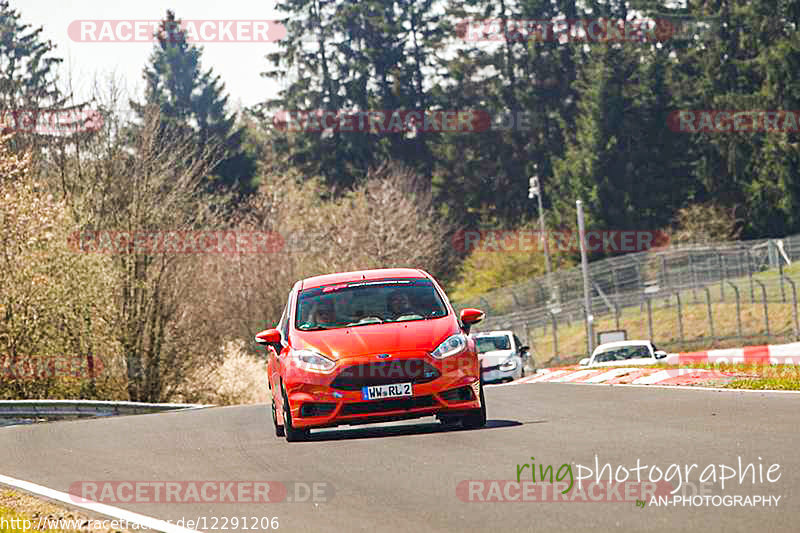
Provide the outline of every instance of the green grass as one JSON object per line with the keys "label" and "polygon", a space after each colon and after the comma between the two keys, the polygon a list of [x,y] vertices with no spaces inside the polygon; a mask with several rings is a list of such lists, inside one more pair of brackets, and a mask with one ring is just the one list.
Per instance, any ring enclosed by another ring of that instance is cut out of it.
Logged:
{"label": "green grass", "polygon": [[725,388],[763,390],[800,390],[800,381],[781,378],[759,379],[751,379],[740,379],[734,380],[729,383],[724,385]]}
{"label": "green grass", "polygon": [[[36,529],[38,522],[38,518],[31,515],[24,515],[17,513],[10,509],[5,507],[0,507],[0,533],[27,533],[33,531],[41,533],[65,533],[65,530],[40,530]],[[25,523],[19,521],[27,519],[31,522],[31,528],[24,528]],[[11,527],[12,525],[18,527]]]}

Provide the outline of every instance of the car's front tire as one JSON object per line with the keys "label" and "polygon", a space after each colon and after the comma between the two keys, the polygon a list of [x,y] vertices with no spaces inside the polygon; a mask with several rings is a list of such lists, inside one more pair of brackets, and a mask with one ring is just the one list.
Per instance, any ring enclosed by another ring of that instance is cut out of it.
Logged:
{"label": "car's front tire", "polygon": [[474,410],[470,413],[462,417],[461,423],[463,428],[470,429],[474,429],[484,427],[487,421],[486,408],[484,393],[483,381],[481,378],[480,383],[480,389],[479,396],[481,407]]}
{"label": "car's front tire", "polygon": [[297,429],[293,427],[291,417],[291,411],[289,406],[288,397],[284,387],[282,385],[283,405],[283,417],[284,421],[283,428],[287,442],[297,442],[307,440],[310,435],[310,431],[307,429]]}

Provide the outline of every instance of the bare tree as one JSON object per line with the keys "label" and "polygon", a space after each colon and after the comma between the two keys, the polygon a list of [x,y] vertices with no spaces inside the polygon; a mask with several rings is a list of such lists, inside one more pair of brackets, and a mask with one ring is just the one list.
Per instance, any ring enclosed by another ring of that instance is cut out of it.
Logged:
{"label": "bare tree", "polygon": [[340,198],[324,199],[328,191],[320,180],[303,180],[291,174],[263,175],[261,190],[237,226],[238,231],[269,231],[282,239],[282,247],[272,253],[244,254],[222,258],[216,269],[208,269],[214,276],[212,283],[219,287],[228,331],[251,339],[258,330],[273,326],[280,316],[293,283],[305,277],[333,272],[388,267],[413,267],[438,272],[452,251],[447,239],[448,227],[435,213],[430,194],[417,185],[419,178],[409,169],[389,164],[372,171],[364,183]]}

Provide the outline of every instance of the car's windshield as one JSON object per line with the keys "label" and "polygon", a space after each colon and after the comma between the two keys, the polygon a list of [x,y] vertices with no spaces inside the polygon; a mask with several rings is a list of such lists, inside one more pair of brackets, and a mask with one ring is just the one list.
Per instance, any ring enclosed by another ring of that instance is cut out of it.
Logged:
{"label": "car's windshield", "polygon": [[507,350],[512,349],[508,335],[497,335],[495,336],[486,336],[476,337],[476,345],[478,353],[484,353],[496,350]]}
{"label": "car's windshield", "polygon": [[641,345],[636,346],[627,346],[611,348],[600,352],[595,355],[595,362],[604,362],[644,358],[650,358],[651,354],[647,346]]}
{"label": "car's windshield", "polygon": [[429,279],[398,279],[400,280],[356,281],[304,290],[298,296],[295,326],[301,330],[314,330],[392,322],[428,319],[442,317],[447,314],[446,307]]}

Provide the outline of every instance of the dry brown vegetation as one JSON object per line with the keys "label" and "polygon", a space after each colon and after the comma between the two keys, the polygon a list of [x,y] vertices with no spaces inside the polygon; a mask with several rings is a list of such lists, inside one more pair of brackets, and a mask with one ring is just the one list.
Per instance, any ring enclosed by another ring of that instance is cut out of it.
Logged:
{"label": "dry brown vegetation", "polygon": [[[74,397],[158,401],[182,400],[220,404],[263,402],[267,397],[262,355],[251,342],[255,333],[277,322],[294,281],[326,272],[397,266],[421,267],[437,274],[454,260],[446,235],[449,229],[435,213],[430,195],[411,170],[391,164],[375,169],[350,192],[334,195],[320,180],[277,171],[266,160],[262,166],[260,191],[245,204],[233,204],[230,197],[203,189],[202,181],[216,165],[207,154],[198,154],[190,139],[165,124],[155,108],[134,128],[112,113],[96,135],[53,140],[50,150],[29,155],[12,153],[4,143],[0,155],[0,248],[4,265],[0,280],[0,349],[11,355],[0,379],[0,398]],[[250,253],[173,253],[168,250],[113,248],[113,253],[91,253],[81,248],[81,236],[94,231],[120,232],[199,231],[272,232],[281,236],[283,248]],[[11,369],[33,359],[77,355],[85,362],[77,376],[56,376],[46,379],[16,379]],[[123,96],[111,90],[107,107],[114,110]]]}

